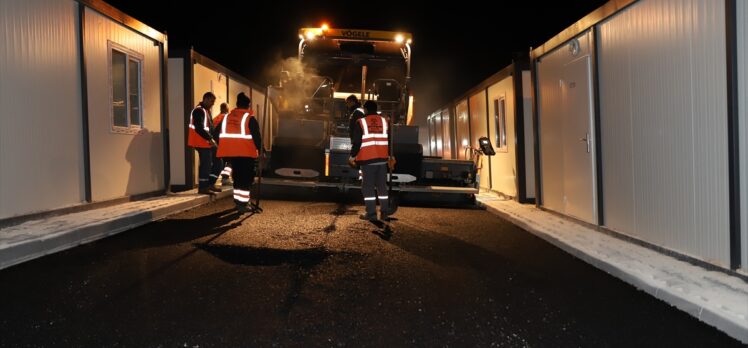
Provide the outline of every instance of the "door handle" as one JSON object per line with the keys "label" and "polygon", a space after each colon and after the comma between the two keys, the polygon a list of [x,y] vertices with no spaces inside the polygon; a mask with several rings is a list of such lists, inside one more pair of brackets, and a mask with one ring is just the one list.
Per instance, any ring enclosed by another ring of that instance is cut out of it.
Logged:
{"label": "door handle", "polygon": [[590,133],[586,133],[585,137],[579,139],[580,142],[584,142],[586,143],[586,147],[587,153],[590,153],[591,151],[591,140],[589,134]]}

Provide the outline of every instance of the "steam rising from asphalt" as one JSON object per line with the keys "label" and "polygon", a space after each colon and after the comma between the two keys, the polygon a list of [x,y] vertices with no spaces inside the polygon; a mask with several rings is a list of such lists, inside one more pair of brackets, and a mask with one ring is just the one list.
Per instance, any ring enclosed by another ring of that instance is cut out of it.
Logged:
{"label": "steam rising from asphalt", "polygon": [[272,89],[269,97],[271,101],[281,113],[302,110],[303,104],[312,94],[319,84],[320,80],[316,70],[306,65],[296,57],[291,57],[284,59],[280,59],[273,63],[269,69],[268,76],[272,76],[276,79],[273,84],[276,88]]}

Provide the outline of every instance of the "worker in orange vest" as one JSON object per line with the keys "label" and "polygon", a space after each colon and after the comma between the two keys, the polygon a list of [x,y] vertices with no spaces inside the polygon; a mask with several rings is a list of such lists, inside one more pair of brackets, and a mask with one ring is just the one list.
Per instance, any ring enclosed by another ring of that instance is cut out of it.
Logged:
{"label": "worker in orange vest", "polygon": [[[221,103],[220,108],[220,114],[216,116],[213,120],[214,129],[213,138],[220,140],[220,129],[219,125],[223,120],[225,116],[229,113],[229,108],[227,103]],[[231,163],[227,160],[223,160],[223,169],[220,174],[222,178],[222,186],[230,185],[229,179],[232,173]]]}
{"label": "worker in orange vest", "polygon": [[213,138],[212,133],[213,121],[211,115],[211,109],[215,102],[216,98],[214,94],[210,92],[206,92],[203,96],[201,102],[191,111],[188,134],[188,145],[196,150],[199,156],[198,193],[205,194],[211,194],[220,190],[213,186],[217,180],[222,164],[218,161],[214,161],[217,144]]}
{"label": "worker in orange vest", "polygon": [[381,219],[388,222],[392,213],[389,206],[389,200],[387,186],[387,178],[388,164],[390,160],[389,151],[389,139],[388,122],[386,118],[377,114],[377,104],[373,101],[365,101],[364,108],[366,116],[357,120],[357,126],[352,128],[352,146],[349,161],[361,166],[362,176],[362,192],[366,210],[365,214],[360,215],[360,219],[370,221],[377,221],[376,202],[379,199]]}
{"label": "worker in orange vest", "polygon": [[250,203],[250,188],[255,178],[255,162],[260,153],[258,149],[262,149],[262,143],[259,124],[255,118],[253,112],[250,108],[251,100],[242,92],[237,96],[236,108],[226,115],[220,123],[219,144],[217,155],[221,158],[229,160],[232,165],[234,182],[233,198],[239,213],[254,212],[255,208]]}

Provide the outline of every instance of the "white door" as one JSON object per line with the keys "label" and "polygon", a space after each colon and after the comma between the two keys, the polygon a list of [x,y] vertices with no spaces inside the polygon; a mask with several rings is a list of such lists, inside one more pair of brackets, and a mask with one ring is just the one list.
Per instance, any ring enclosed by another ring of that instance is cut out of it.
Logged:
{"label": "white door", "polygon": [[583,56],[565,65],[563,75],[562,92],[564,123],[564,196],[563,203],[566,214],[593,224],[597,224],[597,211],[595,181],[595,154],[593,132],[593,106],[590,56]]}

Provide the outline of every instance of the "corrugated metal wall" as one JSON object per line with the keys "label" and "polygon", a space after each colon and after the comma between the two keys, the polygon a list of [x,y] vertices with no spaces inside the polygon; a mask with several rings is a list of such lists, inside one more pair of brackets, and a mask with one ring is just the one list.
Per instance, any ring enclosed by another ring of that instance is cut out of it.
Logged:
{"label": "corrugated metal wall", "polygon": [[727,157],[725,41],[724,1],[702,0],[647,0],[639,2],[600,25],[599,55],[604,202],[606,227],[722,265],[729,264],[729,234]]}
{"label": "corrugated metal wall", "polygon": [[522,88],[524,119],[524,138],[525,152],[524,156],[525,162],[526,194],[527,198],[535,198],[535,174],[534,143],[532,105],[532,84],[530,71],[522,71]]}
{"label": "corrugated metal wall", "polygon": [[[164,168],[162,131],[161,124],[161,73],[159,48],[148,39],[90,9],[86,9],[85,16],[86,31],[84,40],[86,53],[89,101],[89,124],[92,197],[94,201],[99,201],[164,189]],[[142,78],[143,130],[141,134],[121,134],[112,132],[112,108],[110,99],[111,87],[109,68],[109,40],[136,52],[144,57]]]}
{"label": "corrugated metal wall", "polygon": [[435,112],[433,120],[434,124],[435,144],[435,148],[437,156],[443,157],[444,153],[443,144],[443,133],[438,130],[443,129],[443,122],[440,112]]}
{"label": "corrugated metal wall", "polygon": [[740,176],[741,200],[740,204],[741,210],[741,222],[742,260],[741,264],[743,269],[748,269],[748,109],[748,5],[748,1],[744,0],[737,0],[737,14],[738,68],[739,110],[740,130],[741,134],[740,141]]}
{"label": "corrugated metal wall", "polygon": [[455,158],[460,159],[467,159],[465,149],[470,146],[469,133],[469,129],[468,104],[467,99],[459,102],[456,106],[455,134],[456,140],[455,148],[456,154]]}
{"label": "corrugated metal wall", "polygon": [[437,119],[438,117],[438,113],[434,113],[429,116],[427,120],[429,127],[429,146],[430,152],[432,156],[438,156],[442,155],[437,151],[437,137],[438,129],[436,126]]}
{"label": "corrugated metal wall", "polygon": [[[566,78],[564,70],[567,64],[591,53],[591,36],[588,32],[578,36],[579,48],[578,54],[574,57],[570,52],[570,46],[566,44],[542,57],[541,61],[537,63],[537,74],[539,134],[541,173],[542,205],[547,208],[559,212],[564,213],[566,209],[566,193],[565,182],[574,178],[565,178],[565,159],[569,141],[565,137],[564,130],[569,122],[565,119],[571,115],[565,115],[567,101],[561,86]],[[575,135],[566,135],[567,138]]]}
{"label": "corrugated metal wall", "polygon": [[[486,93],[485,90],[469,97],[470,108],[469,109],[470,128],[471,138],[469,146],[476,148],[478,147],[478,139],[481,137],[488,136],[487,123]],[[486,156],[481,156],[481,168],[479,172],[480,178],[480,187],[483,189],[490,189],[490,157]]]}
{"label": "corrugated metal wall", "polygon": [[0,219],[20,215],[78,204],[85,201],[83,164],[80,68],[78,45],[78,7],[75,1],[43,0],[2,0],[0,7],[0,164]]}
{"label": "corrugated metal wall", "polygon": [[[515,115],[513,78],[510,76],[493,85],[488,88],[488,136],[496,152],[496,154],[490,158],[491,172],[491,189],[508,196],[517,197],[516,172],[516,147],[515,143],[516,139],[514,113]],[[497,129],[495,101],[500,99],[504,99],[506,122],[506,142],[507,146],[504,150],[499,149]]]}
{"label": "corrugated metal wall", "polygon": [[169,120],[170,130],[169,134],[170,152],[170,171],[171,185],[186,185],[185,160],[185,148],[186,144],[185,133],[185,116],[188,111],[184,110],[184,58],[168,58],[168,84]]}
{"label": "corrugated metal wall", "polygon": [[452,148],[451,125],[451,117],[450,112],[452,111],[448,108],[441,111],[442,128],[435,131],[441,133],[442,143],[442,152],[441,156],[445,159],[450,159],[454,158]]}

